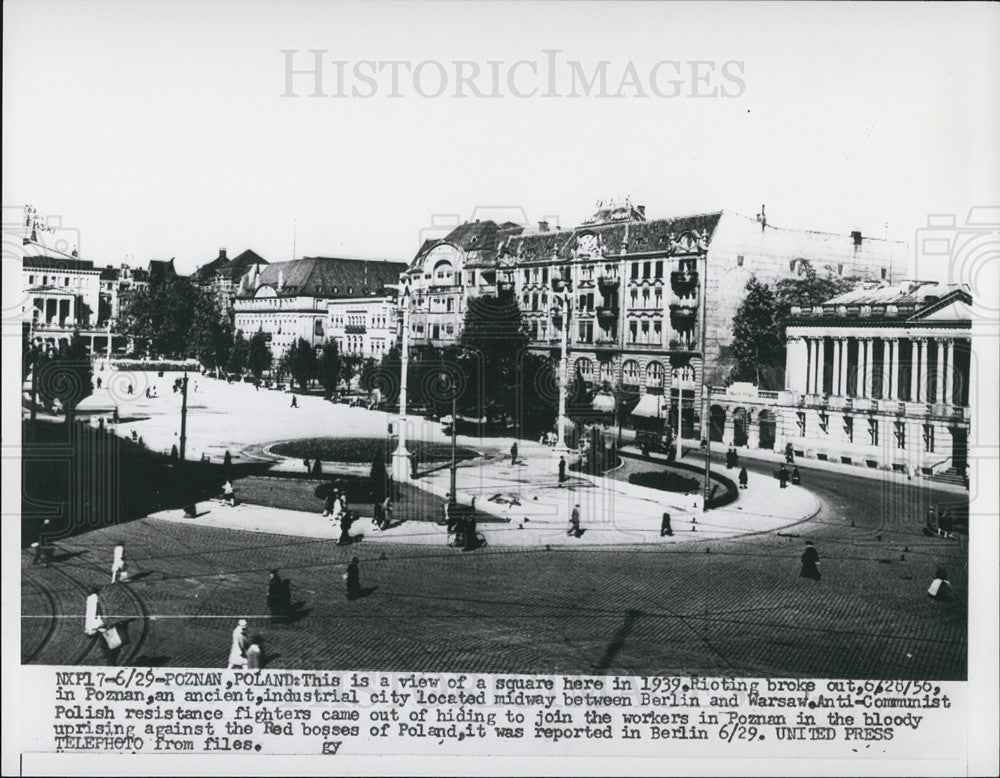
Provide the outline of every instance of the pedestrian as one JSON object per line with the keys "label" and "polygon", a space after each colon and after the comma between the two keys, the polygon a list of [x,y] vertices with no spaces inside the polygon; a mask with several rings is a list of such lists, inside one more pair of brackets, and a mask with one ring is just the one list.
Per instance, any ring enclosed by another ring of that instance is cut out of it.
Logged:
{"label": "pedestrian", "polygon": [[96,587],[92,588],[86,602],[84,633],[89,636],[94,636],[99,632],[103,632],[106,627],[103,617],[103,609],[101,605],[99,595],[100,589]]}
{"label": "pedestrian", "polygon": [[954,522],[950,508],[946,507],[942,509],[939,521],[939,527],[944,538],[951,538],[954,527]]}
{"label": "pedestrian", "polygon": [[147,387],[144,394],[146,399],[150,399],[151,397],[150,389],[151,388]]}
{"label": "pedestrian", "polygon": [[179,456],[178,451],[176,444],[173,444],[171,450],[170,455],[171,459],[178,459]]}
{"label": "pedestrian", "polygon": [[348,599],[354,599],[360,596],[361,590],[360,583],[359,560],[355,555],[351,561],[344,576],[346,583],[346,591]]}
{"label": "pedestrian", "polygon": [[542,445],[546,445],[546,437],[544,432],[540,436],[539,440],[539,444]]}
{"label": "pedestrian", "polygon": [[97,389],[101,389],[102,385],[102,381],[101,377],[97,377],[96,382],[96,387]]}
{"label": "pedestrian", "polygon": [[223,485],[223,492],[224,500],[231,506],[235,506],[236,502],[234,489],[231,481],[227,480]]}
{"label": "pedestrian", "polygon": [[739,467],[739,455],[737,449],[734,447],[732,447],[733,467]]}
{"label": "pedestrian", "polygon": [[733,451],[732,447],[727,449],[725,456],[725,465],[727,470],[732,469],[733,465]]}
{"label": "pedestrian", "polygon": [[784,451],[785,455],[785,459],[788,464],[794,463],[794,451],[792,443],[788,442],[785,447]]}
{"label": "pedestrian", "polygon": [[662,515],[661,524],[660,537],[667,536],[672,536],[673,534],[671,526],[671,516],[669,512],[664,512]]}
{"label": "pedestrian", "polygon": [[324,500],[324,507],[322,513],[322,517],[328,517],[332,515],[334,511],[336,498],[336,491],[335,489],[328,492]]}
{"label": "pedestrian", "polygon": [[127,578],[127,573],[125,567],[125,551],[123,542],[120,540],[114,549],[114,556],[111,574],[111,584],[116,583]]}
{"label": "pedestrian", "polygon": [[818,581],[822,578],[818,567],[819,556],[812,541],[806,541],[806,547],[801,557],[801,564],[800,577],[809,578]]}
{"label": "pedestrian", "polygon": [[374,515],[373,520],[373,524],[377,529],[382,530],[387,529],[387,525],[385,519],[385,514],[382,502],[375,500],[373,507],[373,511]]}
{"label": "pedestrian", "polygon": [[778,477],[780,484],[781,489],[787,488],[787,484],[789,475],[783,463],[779,469],[778,473]]}
{"label": "pedestrian", "polygon": [[130,382],[127,386],[127,394],[129,395],[133,395],[134,391],[134,387]]}
{"label": "pedestrian", "polygon": [[477,524],[474,510],[469,510],[464,518],[463,526],[464,534],[464,550],[468,551],[476,549],[479,545],[479,540],[477,530]]}
{"label": "pedestrian", "polygon": [[512,445],[510,450],[511,456],[511,461],[512,465],[516,463],[518,451],[518,446],[516,440]]}
{"label": "pedestrian", "polygon": [[927,592],[928,597],[941,601],[950,601],[953,596],[953,591],[950,583],[947,579],[947,574],[946,569],[942,566],[938,566],[935,573],[935,578],[932,582]]}
{"label": "pedestrian", "polygon": [[341,531],[338,541],[338,545],[348,545],[353,541],[349,533],[353,522],[352,518],[348,511],[344,510],[340,514],[339,520]]}
{"label": "pedestrian", "polygon": [[560,455],[560,459],[558,465],[558,480],[560,485],[566,481],[566,462],[564,457]]}
{"label": "pedestrian", "polygon": [[580,537],[580,506],[577,502],[572,510],[570,520],[570,526],[566,534],[575,537]]}
{"label": "pedestrian", "polygon": [[297,396],[293,394],[291,401],[291,408],[298,408],[297,397]]}
{"label": "pedestrian", "polygon": [[323,473],[321,460],[318,458],[314,460],[312,474],[315,475],[320,475]]}
{"label": "pedestrian", "polygon": [[41,562],[46,565],[52,559],[53,549],[49,542],[49,538],[48,533],[51,526],[51,520],[45,519],[40,527],[37,541],[31,544],[34,551],[33,565]]}
{"label": "pedestrian", "polygon": [[241,668],[245,668],[247,664],[246,652],[249,645],[248,639],[245,633],[247,623],[245,619],[240,619],[237,624],[232,633],[232,637],[231,648],[228,660],[228,669]]}
{"label": "pedestrian", "polygon": [[418,457],[416,452],[412,452],[410,456],[410,470],[411,480],[416,480],[418,477]]}
{"label": "pedestrian", "polygon": [[385,526],[384,528],[391,526],[393,519],[393,507],[391,495],[386,495],[382,502],[382,511],[384,515]]}
{"label": "pedestrian", "polygon": [[924,530],[924,534],[928,536],[936,536],[940,535],[940,529],[938,523],[938,514],[935,507],[932,503],[929,508],[926,523]]}
{"label": "pedestrian", "polygon": [[738,478],[739,484],[740,489],[748,489],[748,473],[745,466],[740,469]]}
{"label": "pedestrian", "polygon": [[310,472],[310,467],[311,463],[309,458],[305,458],[303,461],[303,465],[305,470],[307,474]]}
{"label": "pedestrian", "polygon": [[794,485],[799,485],[801,481],[801,478],[799,470],[797,466],[793,466],[790,477],[791,483]]}
{"label": "pedestrian", "polygon": [[272,619],[276,619],[287,615],[284,608],[284,588],[283,581],[277,569],[271,571],[269,578],[266,602],[268,608],[271,614]]}
{"label": "pedestrian", "polygon": [[256,634],[250,642],[246,652],[247,669],[260,669],[262,660],[262,636]]}

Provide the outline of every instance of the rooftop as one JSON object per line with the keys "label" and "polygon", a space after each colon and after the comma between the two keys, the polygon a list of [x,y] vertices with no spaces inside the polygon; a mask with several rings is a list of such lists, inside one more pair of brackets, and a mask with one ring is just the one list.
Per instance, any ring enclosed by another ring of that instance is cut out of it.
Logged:
{"label": "rooftop", "polygon": [[243,276],[238,293],[240,297],[253,297],[261,287],[270,287],[280,296],[346,297],[384,294],[388,286],[398,284],[400,274],[407,269],[406,263],[389,261],[327,257],[306,257],[301,259],[268,264],[258,272]]}

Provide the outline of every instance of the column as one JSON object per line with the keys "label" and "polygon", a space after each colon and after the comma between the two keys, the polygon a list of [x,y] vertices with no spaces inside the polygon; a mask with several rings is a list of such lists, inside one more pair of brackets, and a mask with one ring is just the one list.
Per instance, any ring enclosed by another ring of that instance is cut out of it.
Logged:
{"label": "column", "polygon": [[813,381],[815,358],[815,352],[813,339],[805,336],[804,341],[806,345],[807,358],[806,363],[805,388],[805,394],[813,394]]}
{"label": "column", "polygon": [[937,346],[936,350],[935,373],[936,380],[935,385],[936,390],[935,395],[935,403],[945,403],[944,396],[945,358],[947,341],[940,339],[936,339]]}
{"label": "column", "polygon": [[899,369],[898,370],[899,354],[898,342],[895,338],[888,341],[889,349],[889,383],[887,399],[899,399],[898,383]]}
{"label": "column", "polygon": [[952,340],[945,341],[945,387],[944,402],[949,405],[954,404],[953,398],[954,390],[954,365],[955,361],[954,344]]}
{"label": "column", "polygon": [[842,342],[839,338],[833,340],[833,365],[830,396],[840,396],[839,388],[842,363]]}
{"label": "column", "polygon": [[882,346],[881,379],[880,399],[888,399],[889,375],[889,341],[885,338],[881,338]]}
{"label": "column", "polygon": [[929,345],[928,338],[919,338],[918,341],[920,348],[919,375],[917,384],[918,402],[927,402],[929,386],[928,379]]}
{"label": "column", "polygon": [[864,397],[865,379],[865,354],[867,343],[866,338],[857,338],[857,367],[855,379],[855,396],[859,398]]}
{"label": "column", "polygon": [[914,402],[918,401],[918,389],[919,383],[918,379],[919,371],[919,355],[920,341],[917,339],[910,339],[911,347],[910,372],[910,401]]}
{"label": "column", "polygon": [[815,393],[821,395],[824,389],[823,383],[825,358],[825,339],[821,338],[817,338],[816,343],[817,356],[816,363],[815,386]]}

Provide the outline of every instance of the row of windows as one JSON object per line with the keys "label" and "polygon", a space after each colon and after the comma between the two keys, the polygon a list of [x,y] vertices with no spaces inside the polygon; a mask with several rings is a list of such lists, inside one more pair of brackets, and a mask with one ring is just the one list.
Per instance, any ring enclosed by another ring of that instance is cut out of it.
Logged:
{"label": "row of windows", "polygon": [[85,287],[89,286],[88,277],[79,277],[29,274],[28,279],[29,285],[34,285],[39,282],[41,286],[59,286],[68,287],[72,286],[77,287]]}
{"label": "row of windows", "polygon": [[[901,420],[892,422],[891,432],[896,449],[905,449],[907,445],[907,421]],[[867,421],[867,437],[869,445],[877,447],[880,443],[880,419],[870,417]],[[922,437],[925,451],[932,454],[935,450],[935,429],[933,424],[924,424]],[[855,418],[846,414],[843,418],[843,432],[848,441],[855,442]],[[830,414],[821,411],[818,416],[818,429],[825,435],[830,435]],[[797,423],[800,437],[805,437],[807,433],[807,419],[805,411],[798,411],[797,416]]]}

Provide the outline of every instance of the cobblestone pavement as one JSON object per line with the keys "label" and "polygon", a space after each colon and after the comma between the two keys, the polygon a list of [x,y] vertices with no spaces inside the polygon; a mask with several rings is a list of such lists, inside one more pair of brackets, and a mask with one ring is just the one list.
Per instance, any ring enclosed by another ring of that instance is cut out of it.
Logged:
{"label": "cobblestone pavement", "polygon": [[[86,588],[99,583],[108,612],[128,622],[128,640],[119,661],[138,665],[224,666],[234,620],[244,616],[263,638],[269,667],[419,671],[709,674],[954,679],[966,677],[967,553],[964,539],[926,538],[921,531],[926,502],[941,496],[927,490],[827,473],[812,489],[824,504],[819,516],[789,530],[724,541],[594,550],[554,550],[492,547],[469,553],[449,548],[372,545],[338,547],[333,541],[277,536],[146,519],[95,531],[61,543],[52,566],[34,566],[27,551],[23,555],[22,660],[43,663],[95,664],[104,660],[81,633]],[[300,610],[293,623],[277,624],[268,620],[265,604],[267,573],[274,566],[290,579]],[[946,564],[958,597],[951,604],[932,601],[925,594],[937,564]],[[129,584],[108,585],[113,544],[123,538],[133,562]],[[373,589],[362,600],[346,600],[342,575],[351,555],[361,558],[362,585]],[[799,578],[799,559],[806,537],[815,541],[821,557],[822,582]]]}

